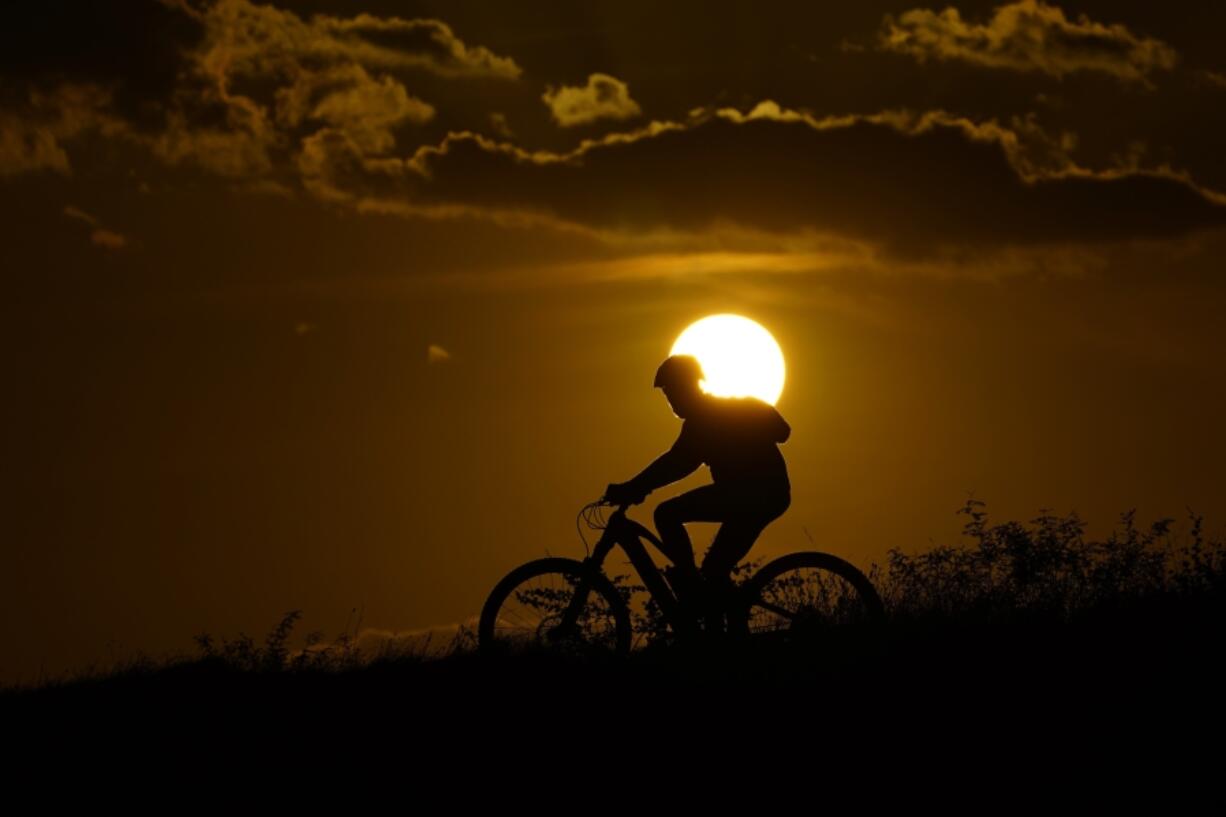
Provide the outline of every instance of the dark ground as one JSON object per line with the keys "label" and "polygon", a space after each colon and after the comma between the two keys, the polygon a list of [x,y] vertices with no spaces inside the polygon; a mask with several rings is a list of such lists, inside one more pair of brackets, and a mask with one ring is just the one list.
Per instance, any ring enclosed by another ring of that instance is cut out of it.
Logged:
{"label": "dark ground", "polygon": [[890,776],[923,769],[929,785],[950,775],[1005,775],[1018,796],[1064,785],[1060,779],[1089,784],[1091,767],[1103,769],[1101,783],[1117,794],[1129,786],[1221,789],[1226,697],[1221,607],[1185,601],[1129,605],[1066,622],[1017,619],[1012,621],[892,620],[875,630],[841,632],[822,643],[641,652],[619,661],[552,659],[538,654],[492,660],[470,652],[434,660],[387,661],[347,672],[238,670],[217,658],[0,696],[6,743],[16,751],[8,770],[84,767],[94,770],[217,769],[328,769],[350,764],[395,765],[420,783],[460,772],[503,769],[534,776],[590,766],[612,775],[660,777],[672,770],[804,769],[824,779],[833,769]]}

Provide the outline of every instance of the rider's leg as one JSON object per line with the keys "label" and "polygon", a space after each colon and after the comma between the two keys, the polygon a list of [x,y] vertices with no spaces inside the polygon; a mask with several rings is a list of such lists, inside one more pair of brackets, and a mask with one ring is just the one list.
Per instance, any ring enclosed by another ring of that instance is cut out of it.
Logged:
{"label": "rider's leg", "polygon": [[722,523],[704,558],[700,569],[701,583],[704,590],[702,602],[703,614],[710,629],[727,607],[733,591],[733,582],[730,574],[733,567],[750,549],[767,523],[759,516],[737,515]]}
{"label": "rider's leg", "polygon": [[700,570],[707,593],[707,605],[711,614],[722,612],[733,589],[731,571],[752,548],[758,537],[768,524],[783,514],[790,505],[790,496],[784,495],[745,502],[730,502],[726,512],[726,520],[720,527],[703,559]]}
{"label": "rider's leg", "polygon": [[674,563],[675,568],[665,568],[665,573],[680,602],[696,616],[701,615],[705,605],[700,573],[695,562],[694,551],[684,524],[695,521],[721,522],[726,512],[726,495],[712,484],[702,486],[661,503],[656,508],[654,518],[664,554]]}
{"label": "rider's leg", "polygon": [[728,576],[740,560],[745,557],[765,527],[784,513],[790,505],[790,495],[785,494],[759,498],[755,497],[733,499],[726,504],[724,514],[724,523],[717,532],[702,562],[701,572],[705,578],[714,580]]}
{"label": "rider's leg", "polygon": [[724,492],[712,484],[692,490],[660,503],[654,511],[654,521],[662,543],[661,549],[670,560],[681,568],[697,575],[698,569],[696,565],[693,548],[683,523],[695,521],[719,522],[725,520],[727,511]]}

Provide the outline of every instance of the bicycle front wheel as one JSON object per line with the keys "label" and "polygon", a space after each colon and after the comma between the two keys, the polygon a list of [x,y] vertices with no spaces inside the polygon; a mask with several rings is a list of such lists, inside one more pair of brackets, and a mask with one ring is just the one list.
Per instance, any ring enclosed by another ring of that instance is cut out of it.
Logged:
{"label": "bicycle front wheel", "polygon": [[836,627],[880,621],[884,614],[884,606],[872,582],[855,566],[831,554],[816,552],[798,552],[781,557],[764,566],[746,582],[737,628],[753,636],[765,635],[790,638],[817,635]]}
{"label": "bicycle front wheel", "polygon": [[512,571],[497,584],[485,602],[480,619],[478,634],[479,648],[484,652],[540,651],[587,655],[626,655],[630,649],[632,633],[631,619],[628,608],[613,584],[604,574],[573,559],[551,557],[528,562]]}

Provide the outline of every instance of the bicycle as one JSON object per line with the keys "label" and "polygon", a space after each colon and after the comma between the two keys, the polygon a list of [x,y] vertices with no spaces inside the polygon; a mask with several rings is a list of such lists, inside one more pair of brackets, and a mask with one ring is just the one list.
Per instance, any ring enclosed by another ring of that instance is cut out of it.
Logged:
{"label": "bicycle", "polygon": [[628,655],[633,635],[627,589],[624,596],[602,569],[605,559],[617,545],[626,553],[676,641],[689,643],[717,638],[790,640],[818,636],[829,628],[855,622],[874,623],[884,616],[883,604],[872,582],[855,566],[832,554],[816,551],[793,552],[770,561],[740,583],[734,582],[720,616],[706,624],[680,597],[655,563],[643,542],[644,538],[663,552],[658,535],[625,514],[630,503],[620,503],[606,520],[602,510],[615,504],[602,498],[583,507],[579,514],[591,528],[605,531],[584,560],[550,556],[521,564],[496,584],[483,605],[478,628],[478,648],[484,653],[529,649],[603,655]]}

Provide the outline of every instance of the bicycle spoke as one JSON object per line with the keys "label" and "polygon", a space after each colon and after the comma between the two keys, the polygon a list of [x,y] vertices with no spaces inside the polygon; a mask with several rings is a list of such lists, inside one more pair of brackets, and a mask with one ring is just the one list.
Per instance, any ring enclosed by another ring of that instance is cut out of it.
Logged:
{"label": "bicycle spoke", "polygon": [[597,589],[595,579],[575,571],[547,570],[528,576],[518,585],[511,588],[502,598],[501,606],[492,613],[488,631],[493,639],[505,643],[511,642],[573,652],[607,652],[619,649],[621,636],[618,615],[605,595],[609,591]]}
{"label": "bicycle spoke", "polygon": [[760,600],[756,600],[751,607],[760,607],[775,613],[780,616],[792,620],[796,614],[792,611],[774,604]]}
{"label": "bicycle spoke", "polygon": [[749,628],[751,632],[765,633],[778,631],[793,632],[816,630],[845,623],[865,614],[867,610],[866,601],[847,579],[830,570],[815,566],[798,566],[780,573],[765,584],[750,603]]}

